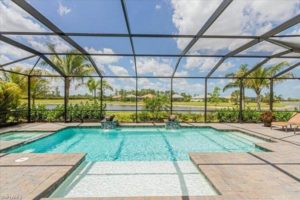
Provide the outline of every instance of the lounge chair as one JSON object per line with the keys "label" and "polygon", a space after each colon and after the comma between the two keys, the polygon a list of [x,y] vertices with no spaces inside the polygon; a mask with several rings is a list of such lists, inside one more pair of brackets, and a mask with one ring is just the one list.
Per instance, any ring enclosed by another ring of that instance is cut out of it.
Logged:
{"label": "lounge chair", "polygon": [[300,113],[297,113],[295,114],[286,122],[282,121],[276,122],[272,122],[271,125],[271,130],[273,126],[278,127],[282,127],[282,129],[285,129],[286,133],[289,125],[291,129],[294,125],[294,131],[296,134],[296,129],[300,127]]}

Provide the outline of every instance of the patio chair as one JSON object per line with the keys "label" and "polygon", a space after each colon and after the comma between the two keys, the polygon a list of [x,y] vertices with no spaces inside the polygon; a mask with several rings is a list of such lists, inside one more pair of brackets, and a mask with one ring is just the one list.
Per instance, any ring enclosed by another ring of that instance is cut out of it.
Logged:
{"label": "patio chair", "polygon": [[282,127],[282,129],[285,129],[286,133],[289,125],[291,129],[294,125],[294,133],[296,133],[296,129],[300,127],[300,113],[297,113],[295,114],[286,122],[282,121],[274,122],[271,123],[271,130],[273,126],[278,127]]}

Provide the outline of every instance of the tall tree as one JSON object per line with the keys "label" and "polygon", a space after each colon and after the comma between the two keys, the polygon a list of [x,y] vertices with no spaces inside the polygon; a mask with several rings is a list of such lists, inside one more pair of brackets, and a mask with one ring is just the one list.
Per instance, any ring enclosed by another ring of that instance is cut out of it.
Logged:
{"label": "tall tree", "polygon": [[0,78],[2,80],[7,82],[11,82],[17,84],[21,90],[22,94],[27,94],[27,89],[26,91],[27,85],[27,77],[22,75],[18,74],[17,73],[24,73],[22,67],[20,66],[15,66],[17,67],[13,67],[9,70],[16,72],[18,72],[16,73],[2,73],[2,78]]}
{"label": "tall tree", "polygon": [[35,77],[33,78],[31,78],[31,93],[32,105],[34,108],[36,103],[35,103],[37,98],[40,97],[44,97],[48,93],[49,87],[47,85],[48,81],[44,79]]}
{"label": "tall tree", "polygon": [[[239,69],[236,73],[230,73],[225,75],[225,77],[234,77],[236,78],[244,76],[247,73],[248,69],[248,65],[244,64],[242,64]],[[234,89],[238,88],[239,90],[237,91],[240,91],[240,88],[241,80],[239,79],[235,79],[235,80],[230,82],[226,85],[224,86],[223,91],[224,92],[230,89]],[[246,107],[245,106],[245,84],[244,87],[241,88],[242,90],[242,108]],[[235,94],[236,96],[236,93]]]}
{"label": "tall tree", "polygon": [[240,94],[239,90],[236,90],[232,92],[230,98],[231,102],[235,103],[234,104],[234,105],[238,105],[239,104]]}
{"label": "tall tree", "polygon": [[[66,102],[68,105],[71,82],[74,79],[78,79],[83,80],[82,76],[86,76],[91,75],[94,71],[93,67],[90,62],[86,55],[78,55],[79,52],[75,50],[70,51],[65,55],[58,55],[53,45],[49,45],[49,49],[52,54],[50,57],[50,59],[55,66],[56,66],[67,76],[65,80],[66,88]],[[47,65],[47,63],[42,61],[42,65]],[[68,77],[70,76],[77,76],[75,77]]]}
{"label": "tall tree", "polygon": [[[248,79],[244,79],[244,83],[243,81],[245,87],[254,91],[256,95],[256,99],[257,109],[261,111],[261,93],[264,88],[269,88],[270,86],[270,82],[268,78],[272,77],[282,70],[284,67],[288,65],[288,63],[286,62],[281,62],[277,64],[269,67],[265,67],[263,66],[254,71],[248,75]],[[284,78],[289,78],[294,76],[291,72],[285,74],[280,77],[282,79],[275,79],[273,80],[273,84],[285,81]],[[235,74],[232,75],[235,77],[240,77],[248,71],[247,66],[242,65],[239,71]],[[237,81],[229,83],[225,86],[223,90],[226,90],[230,88],[234,88],[239,87],[238,83]]]}
{"label": "tall tree", "polygon": [[[30,85],[31,97],[32,101],[32,105],[35,106],[35,101],[38,96],[43,96],[47,94],[49,88],[48,85],[49,82],[45,79],[41,77],[33,76],[31,78]],[[11,82],[17,84],[21,90],[21,94],[24,96],[28,95],[27,94],[28,88],[27,80],[28,80],[26,76],[21,75],[14,73],[4,73],[3,80],[7,82]],[[33,69],[22,70],[22,66],[19,66],[11,68],[11,71],[13,71],[25,74],[37,75],[40,76],[48,74],[50,74],[45,71],[40,69]]]}
{"label": "tall tree", "polygon": [[212,93],[209,93],[210,97],[210,99],[209,97],[210,102],[215,103],[215,106],[220,100],[220,93],[221,89],[220,88],[216,86],[216,88],[215,86]]}
{"label": "tall tree", "polygon": [[[86,84],[89,90],[92,94],[94,98],[95,102],[96,101],[97,95],[97,90],[99,90],[100,95],[101,93],[101,80],[95,80],[94,78],[90,78],[87,82]],[[105,80],[102,80],[102,85],[103,83],[102,87],[103,93],[105,90],[109,90],[113,91],[113,89],[111,85]]]}

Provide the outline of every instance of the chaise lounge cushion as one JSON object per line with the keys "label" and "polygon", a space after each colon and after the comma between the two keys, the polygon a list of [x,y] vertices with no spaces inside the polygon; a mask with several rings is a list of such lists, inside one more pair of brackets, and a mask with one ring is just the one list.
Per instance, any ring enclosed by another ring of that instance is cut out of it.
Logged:
{"label": "chaise lounge cushion", "polygon": [[289,122],[272,122],[272,126],[288,126],[289,124]]}
{"label": "chaise lounge cushion", "polygon": [[300,113],[297,113],[294,115],[286,122],[281,121],[277,122],[272,122],[272,124],[270,125],[275,126],[281,126],[285,127],[289,125],[299,125],[300,123]]}

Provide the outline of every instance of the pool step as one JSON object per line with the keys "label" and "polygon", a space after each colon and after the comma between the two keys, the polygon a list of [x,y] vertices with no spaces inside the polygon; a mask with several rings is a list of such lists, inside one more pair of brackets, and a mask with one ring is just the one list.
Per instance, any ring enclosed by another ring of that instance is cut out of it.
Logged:
{"label": "pool step", "polygon": [[112,162],[89,162],[80,170],[73,174],[55,191],[51,197],[65,197],[69,198],[78,197],[122,197],[155,196],[174,196],[189,195],[193,196],[208,195],[215,195],[217,194],[206,179],[198,170],[191,161],[179,161],[175,162],[169,161],[136,161],[132,162],[124,161],[116,161]]}

